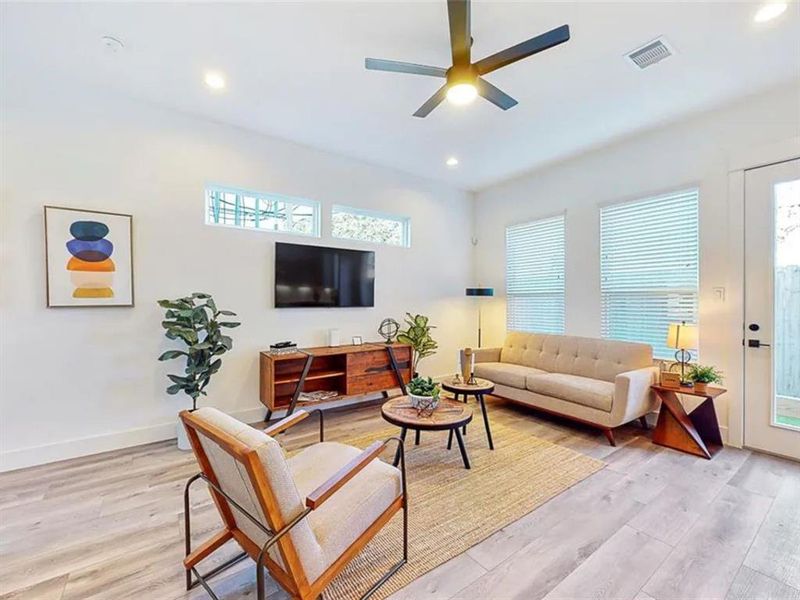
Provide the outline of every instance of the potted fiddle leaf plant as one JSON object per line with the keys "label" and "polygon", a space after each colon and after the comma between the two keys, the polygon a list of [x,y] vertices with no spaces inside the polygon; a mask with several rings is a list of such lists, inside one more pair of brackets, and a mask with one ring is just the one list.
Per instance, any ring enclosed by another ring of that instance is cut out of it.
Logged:
{"label": "potted fiddle leaf plant", "polygon": [[413,354],[412,359],[412,371],[415,378],[418,374],[419,362],[425,358],[433,356],[438,348],[438,344],[431,335],[431,330],[435,327],[429,324],[429,318],[423,315],[407,313],[405,320],[407,328],[399,332],[397,338],[398,342],[411,345]]}
{"label": "potted fiddle leaf plant", "polygon": [[713,383],[722,383],[723,380],[722,373],[712,366],[692,365],[687,376],[689,380],[693,382],[693,386],[695,391],[701,394],[706,394],[708,384]]}
{"label": "potted fiddle leaf plant", "polygon": [[[166,310],[162,324],[167,338],[181,343],[183,348],[164,351],[158,358],[159,361],[178,359],[185,359],[185,366],[183,375],[170,374],[166,375],[172,383],[165,389],[170,396],[182,392],[192,399],[192,410],[196,410],[198,399],[207,394],[206,389],[213,375],[220,370],[222,363],[222,356],[233,348],[233,339],[223,331],[240,326],[239,322],[223,319],[237,315],[233,311],[218,309],[211,295],[197,291],[188,296],[172,300],[159,300],[158,305]],[[184,428],[179,420],[177,426],[178,448],[185,450],[191,449]]]}

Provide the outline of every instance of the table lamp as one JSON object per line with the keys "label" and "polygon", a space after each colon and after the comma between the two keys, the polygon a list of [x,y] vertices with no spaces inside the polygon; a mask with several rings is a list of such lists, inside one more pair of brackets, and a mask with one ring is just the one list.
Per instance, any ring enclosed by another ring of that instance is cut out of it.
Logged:
{"label": "table lamp", "polygon": [[[495,294],[493,288],[487,287],[479,287],[466,288],[466,296],[471,297],[491,297]],[[481,348],[481,308],[479,304],[478,311],[478,348]]]}
{"label": "table lamp", "polygon": [[691,382],[686,381],[685,376],[685,368],[687,363],[691,361],[692,356],[688,349],[696,349],[698,346],[698,329],[696,325],[688,325],[683,321],[679,324],[669,324],[667,339],[667,347],[677,349],[675,356],[676,361],[681,365],[681,385],[690,386]]}

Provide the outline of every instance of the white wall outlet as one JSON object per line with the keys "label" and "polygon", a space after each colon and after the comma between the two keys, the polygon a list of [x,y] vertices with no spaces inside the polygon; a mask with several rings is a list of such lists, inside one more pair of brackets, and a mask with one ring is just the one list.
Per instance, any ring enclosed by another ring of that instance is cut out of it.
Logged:
{"label": "white wall outlet", "polygon": [[711,289],[713,289],[713,293],[716,300],[720,302],[725,302],[725,288],[723,287],[715,287]]}

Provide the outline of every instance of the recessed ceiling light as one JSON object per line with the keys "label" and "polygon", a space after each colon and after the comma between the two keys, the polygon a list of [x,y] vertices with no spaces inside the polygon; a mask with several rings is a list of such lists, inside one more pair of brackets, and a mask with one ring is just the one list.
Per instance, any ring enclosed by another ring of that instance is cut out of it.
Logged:
{"label": "recessed ceiling light", "polygon": [[458,105],[465,105],[470,103],[477,97],[477,89],[472,83],[461,83],[460,84],[452,85],[447,92],[447,99],[452,103]]}
{"label": "recessed ceiling light", "polygon": [[769,2],[760,7],[754,16],[754,21],[758,23],[766,22],[776,18],[785,12],[787,8],[787,2]]}
{"label": "recessed ceiling light", "polygon": [[224,77],[221,73],[214,71],[209,71],[205,73],[204,81],[208,87],[214,90],[223,90],[226,86],[226,81]]}
{"label": "recessed ceiling light", "polygon": [[455,157],[449,157],[446,161],[446,165],[449,167],[454,167],[458,165],[459,163],[458,159]]}

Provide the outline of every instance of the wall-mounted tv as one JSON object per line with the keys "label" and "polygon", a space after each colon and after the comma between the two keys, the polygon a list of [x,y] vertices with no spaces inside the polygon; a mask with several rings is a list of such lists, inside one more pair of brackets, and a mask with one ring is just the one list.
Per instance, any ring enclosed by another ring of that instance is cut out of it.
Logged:
{"label": "wall-mounted tv", "polygon": [[275,308],[304,307],[374,307],[375,252],[277,242],[275,250]]}

